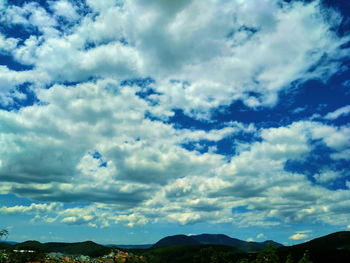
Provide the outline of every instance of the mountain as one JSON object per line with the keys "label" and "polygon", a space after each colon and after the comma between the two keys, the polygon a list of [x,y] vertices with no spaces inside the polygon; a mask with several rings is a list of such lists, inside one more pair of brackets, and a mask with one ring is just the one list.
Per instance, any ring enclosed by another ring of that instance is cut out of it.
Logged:
{"label": "mountain", "polygon": [[257,242],[249,242],[234,238],[232,238],[226,235],[220,234],[201,234],[199,235],[193,235],[189,236],[185,235],[179,235],[169,236],[162,239],[153,245],[153,248],[169,246],[180,245],[215,245],[234,246],[240,250],[245,252],[256,251],[263,249],[268,242],[276,247],[282,247],[283,245],[273,241]]}
{"label": "mountain", "polygon": [[33,250],[41,252],[49,252],[49,251],[48,247],[44,244],[37,241],[31,240],[27,241],[21,243],[18,243],[15,245],[13,247],[14,250]]}
{"label": "mountain", "polygon": [[193,236],[181,235],[175,235],[173,236],[168,236],[164,238],[161,239],[153,245],[153,248],[169,246],[178,245],[200,245],[201,243],[193,238]]}
{"label": "mountain", "polygon": [[41,243],[37,241],[26,241],[12,246],[12,248],[9,244],[6,248],[11,248],[15,250],[33,250],[46,253],[51,252],[60,252],[66,254],[84,255],[94,257],[101,256],[107,254],[111,251],[111,248],[104,246],[98,244],[90,241],[71,243],[55,242]]}
{"label": "mountain", "polygon": [[338,262],[349,262],[350,256],[350,231],[342,231],[323,236],[303,243],[291,246],[279,248],[279,252],[280,256],[285,257],[288,255],[292,255],[294,259],[301,258],[306,250],[310,255],[310,257],[313,262],[321,263]]}
{"label": "mountain", "polygon": [[267,245],[271,245],[277,248],[280,248],[285,246],[272,240],[265,240],[267,241],[259,242],[249,242],[252,247],[253,245],[256,249],[257,250],[264,249]]}
{"label": "mountain", "polygon": [[117,248],[126,249],[148,249],[154,246],[152,245],[154,244],[148,244],[132,245],[118,245],[110,244],[105,246],[109,247],[114,248],[115,248],[119,249]]}
{"label": "mountain", "polygon": [[292,246],[296,248],[301,247],[306,249],[317,248],[338,249],[343,249],[350,250],[350,231],[341,231],[317,238],[304,243]]}
{"label": "mountain", "polygon": [[107,254],[112,249],[105,246],[96,243],[91,241],[84,241],[86,242],[67,243],[53,242],[45,243],[45,244],[51,252],[59,252],[67,254],[87,255],[88,256],[95,257]]}
{"label": "mountain", "polygon": [[298,262],[303,257],[305,253],[308,253],[312,262],[318,263],[341,262],[350,262],[350,232],[346,231],[342,231],[317,238],[301,244],[287,247],[270,240],[262,242],[248,242],[230,237],[225,235],[214,235],[206,234],[191,236],[178,235],[174,236],[169,236],[158,241],[153,248],[144,252],[147,255],[158,260],[157,262],[177,263],[188,262],[206,262],[204,258],[210,258],[212,254],[216,257],[223,257],[220,262],[237,262],[243,259],[248,259],[253,262],[260,253],[271,253],[270,248],[263,252],[267,244],[272,244],[277,248],[276,253],[282,262],[286,262],[287,257],[291,257],[294,262]]}
{"label": "mountain", "polygon": [[18,242],[10,241],[1,241],[0,243],[5,243],[6,244],[13,245],[18,244]]}
{"label": "mountain", "polygon": [[11,248],[12,246],[12,245],[6,242],[0,242],[0,250],[5,249]]}
{"label": "mountain", "polygon": [[[267,251],[263,250],[267,244],[272,244],[278,249],[274,249],[283,263],[289,255],[296,263],[308,251],[312,262],[322,263],[337,262],[349,262],[350,254],[350,231],[343,231],[334,233],[321,237],[296,245],[287,247],[270,240],[262,242],[248,242],[220,234],[182,235],[169,236],[160,240],[151,248],[137,246],[129,245],[123,246],[130,252],[156,260],[154,262],[180,263],[185,262],[207,262],[202,260],[211,257],[218,257],[223,262],[234,262],[246,258],[253,260],[261,253],[271,252],[271,248],[267,247]],[[109,253],[112,248],[124,247],[122,246],[103,246],[90,241],[71,243],[63,243],[57,242],[41,243],[37,241],[27,241],[13,245],[6,243],[0,243],[0,249],[7,249],[12,250],[16,249],[33,250],[44,252],[60,252],[65,254],[86,255],[93,257],[101,256]]]}
{"label": "mountain", "polygon": [[248,242],[244,241],[238,239],[232,238],[226,235],[222,234],[200,234],[202,235],[197,235],[191,236],[192,238],[201,244],[206,244],[225,245],[235,245],[239,244],[242,245],[247,243]]}

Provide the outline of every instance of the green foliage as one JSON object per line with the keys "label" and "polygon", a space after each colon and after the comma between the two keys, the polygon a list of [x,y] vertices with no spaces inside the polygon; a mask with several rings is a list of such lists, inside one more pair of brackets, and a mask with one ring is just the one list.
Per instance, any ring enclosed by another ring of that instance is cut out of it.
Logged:
{"label": "green foliage", "polygon": [[86,242],[68,243],[65,244],[60,247],[56,244],[54,243],[46,243],[46,247],[47,246],[50,251],[51,249],[49,248],[54,247],[59,252],[70,254],[84,255],[92,257],[98,257],[109,253],[111,250],[110,248],[97,244],[91,241],[84,241]]}
{"label": "green foliage", "polygon": [[249,263],[252,261],[248,260],[250,259],[244,258],[239,260],[235,263]]}
{"label": "green foliage", "polygon": [[178,246],[161,247],[157,248],[153,248],[140,253],[146,257],[148,263],[217,263],[234,263],[238,259],[237,252],[241,252],[234,247],[229,246],[211,245],[176,245]]}
{"label": "green foliage", "polygon": [[287,257],[286,261],[284,262],[287,263],[294,263],[294,261],[292,255],[289,254]]}
{"label": "green foliage", "polygon": [[218,251],[217,251],[212,247],[208,247],[201,249],[198,254],[194,256],[193,261],[195,263],[212,263],[227,262],[227,260],[225,258],[225,253]]}
{"label": "green foliage", "polygon": [[313,263],[311,259],[310,260],[310,255],[308,250],[306,250],[303,255],[303,257],[297,262],[300,263]]}
{"label": "green foliage", "polygon": [[43,253],[38,252],[30,253],[18,253],[12,252],[8,254],[8,262],[14,263],[33,262],[44,262],[45,256],[45,254]]}
{"label": "green foliage", "polygon": [[148,261],[146,261],[146,259],[136,256],[131,256],[127,258],[126,259],[125,263],[148,263]]}
{"label": "green foliage", "polygon": [[255,261],[255,263],[279,263],[280,261],[279,257],[277,253],[277,248],[271,244],[267,244],[265,248],[261,251],[259,252],[257,257]]}
{"label": "green foliage", "polygon": [[9,235],[9,231],[5,229],[1,229],[3,230],[0,230],[0,241],[3,237],[7,237]]}

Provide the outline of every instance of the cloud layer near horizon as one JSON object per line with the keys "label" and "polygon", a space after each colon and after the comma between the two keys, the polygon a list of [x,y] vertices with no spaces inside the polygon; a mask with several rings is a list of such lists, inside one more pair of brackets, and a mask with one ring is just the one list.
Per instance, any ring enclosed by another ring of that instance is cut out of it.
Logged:
{"label": "cloud layer near horizon", "polygon": [[[15,36],[7,32],[0,35],[0,52],[11,57],[15,63],[0,67],[0,121],[0,168],[0,194],[10,193],[45,203],[0,208],[2,214],[29,213],[39,220],[104,227],[121,223],[131,226],[163,221],[184,224],[200,222],[231,222],[238,225],[268,226],[289,222],[322,222],[339,225],[349,225],[349,172],[342,165],[350,161],[350,129],[348,124],[335,125],[329,121],[349,115],[348,105],[322,116],[314,116],[275,127],[262,127],[255,123],[229,121],[210,127],[214,111],[239,101],[252,110],[274,107],[279,101],[279,94],[292,92],[291,82],[302,83],[310,79],[325,81],[339,70],[341,62],[349,52],[341,46],[349,40],[337,35],[334,29],[340,22],[340,14],[331,9],[325,9],[319,1],[283,3],[277,0],[255,1],[111,1],[61,1],[48,1],[45,7],[31,1],[20,6],[3,4],[1,20],[8,30],[16,26],[23,30],[23,35]],[[320,147],[327,149],[327,157],[334,165],[320,165],[320,169],[311,174],[294,167],[317,154]],[[179,110],[194,121],[200,120],[208,126],[204,129],[179,127],[173,122]],[[232,145],[229,154],[220,153],[216,144],[227,139]],[[87,203],[85,207],[65,208],[61,203]],[[245,207],[244,213],[233,212],[235,207]],[[23,103],[31,96],[35,96],[34,103]],[[240,135],[250,139],[237,140]]]}

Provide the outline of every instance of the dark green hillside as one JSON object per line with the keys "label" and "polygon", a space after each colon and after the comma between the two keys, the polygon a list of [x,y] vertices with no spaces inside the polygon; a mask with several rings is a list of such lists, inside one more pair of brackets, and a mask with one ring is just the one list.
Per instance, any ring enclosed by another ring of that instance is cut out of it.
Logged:
{"label": "dark green hillside", "polygon": [[201,242],[197,241],[190,236],[182,235],[176,235],[172,236],[169,236],[162,239],[153,245],[154,248],[161,247],[171,246],[180,245],[199,245],[200,243]]}
{"label": "dark green hillside", "polygon": [[138,251],[147,258],[149,263],[182,263],[186,262],[190,263],[221,262],[235,262],[235,260],[240,258],[239,253],[243,252],[234,247],[227,246],[199,245],[177,245],[175,246],[170,246],[153,248],[148,250]]}
{"label": "dark green hillside", "polygon": [[13,246],[13,249],[16,250],[32,250],[40,252],[48,252],[50,251],[46,245],[41,243],[37,241],[29,240],[31,241],[27,241],[20,243],[19,243]]}
{"label": "dark green hillside", "polygon": [[93,257],[101,256],[107,254],[111,251],[111,248],[100,245],[91,241],[80,242],[74,243],[63,243],[57,242],[41,243],[37,241],[27,241],[25,242],[14,245],[15,246],[8,245],[5,247],[6,249],[21,250],[33,250],[38,252],[42,252],[46,253],[51,252],[59,252],[67,254],[76,255],[85,255]]}
{"label": "dark green hillside", "polygon": [[193,239],[197,241],[201,244],[208,244],[225,245],[229,245],[244,244],[247,242],[238,239],[232,238],[226,235],[220,234],[200,234],[202,235],[197,235],[191,236],[192,238]]}
{"label": "dark green hillside", "polygon": [[287,256],[289,254],[293,256],[293,258],[301,258],[306,250],[309,252],[311,260],[315,263],[344,262],[350,262],[350,231],[342,231],[323,236],[304,243],[288,247],[280,248],[278,253],[283,256]]}
{"label": "dark green hillside", "polygon": [[311,249],[309,248],[323,248],[346,249],[350,249],[350,231],[341,231],[317,238],[307,242],[293,246],[295,247],[299,247]]}
{"label": "dark green hillside", "polygon": [[[147,263],[234,263],[241,262],[252,263],[263,262],[262,259],[271,258],[274,260],[266,262],[280,262],[285,263],[288,257],[296,263],[307,254],[307,257],[314,263],[325,263],[350,262],[350,232],[343,231],[324,236],[304,243],[288,247],[284,247],[280,244],[273,241],[257,242],[248,242],[223,235],[217,235],[205,234],[194,236],[179,235],[166,237],[157,242],[154,247],[147,249],[128,249],[128,251],[136,255],[142,255],[147,259]],[[47,252],[59,252],[67,254],[82,255],[87,255],[93,257],[101,256],[109,253],[112,248],[100,245],[91,241],[72,243],[60,243],[56,242],[42,243],[35,241],[28,241],[14,245],[0,243],[0,248],[7,249],[13,257],[26,256],[35,256],[31,254],[29,255],[12,252],[12,250],[35,250],[39,256],[43,255]],[[17,262],[26,262],[21,259]]]}
{"label": "dark green hillside", "polygon": [[11,244],[4,242],[0,242],[0,250],[5,249],[11,248],[13,246]]}
{"label": "dark green hillside", "polygon": [[271,245],[277,248],[284,247],[282,244],[276,242],[271,240],[266,240],[268,241],[260,242],[247,242],[246,247],[250,248],[245,252],[251,252],[258,251],[264,249],[267,245]]}
{"label": "dark green hillside", "polygon": [[98,244],[91,241],[84,241],[86,242],[68,243],[57,243],[53,242],[47,243],[45,244],[51,252],[59,252],[67,254],[85,255],[93,257],[101,256],[107,254],[111,251],[111,248],[106,247]]}
{"label": "dark green hillside", "polygon": [[153,247],[155,248],[160,247],[180,245],[217,245],[232,246],[240,251],[245,252],[256,252],[264,248],[267,244],[271,244],[278,248],[284,246],[273,241],[257,242],[249,242],[234,238],[232,238],[226,235],[220,234],[202,234],[198,235],[190,235],[192,236],[180,235],[168,236],[158,241]]}

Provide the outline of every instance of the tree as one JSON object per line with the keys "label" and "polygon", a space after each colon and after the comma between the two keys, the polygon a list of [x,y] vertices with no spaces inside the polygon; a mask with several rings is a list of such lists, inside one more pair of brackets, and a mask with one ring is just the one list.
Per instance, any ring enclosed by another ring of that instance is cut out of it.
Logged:
{"label": "tree", "polygon": [[0,230],[0,241],[4,236],[5,238],[9,235],[9,231],[5,229],[1,229],[3,230]]}
{"label": "tree", "polygon": [[308,250],[307,249],[304,253],[303,257],[297,262],[300,263],[313,263],[311,259],[310,260],[310,255]]}
{"label": "tree", "polygon": [[259,252],[257,257],[255,261],[257,263],[276,263],[280,262],[279,257],[277,252],[277,248],[273,245],[271,244],[267,244],[263,250]]}
{"label": "tree", "polygon": [[249,259],[245,258],[239,260],[235,263],[250,263]]}
{"label": "tree", "polygon": [[289,254],[287,257],[286,261],[284,262],[287,263],[294,263],[293,257]]}

